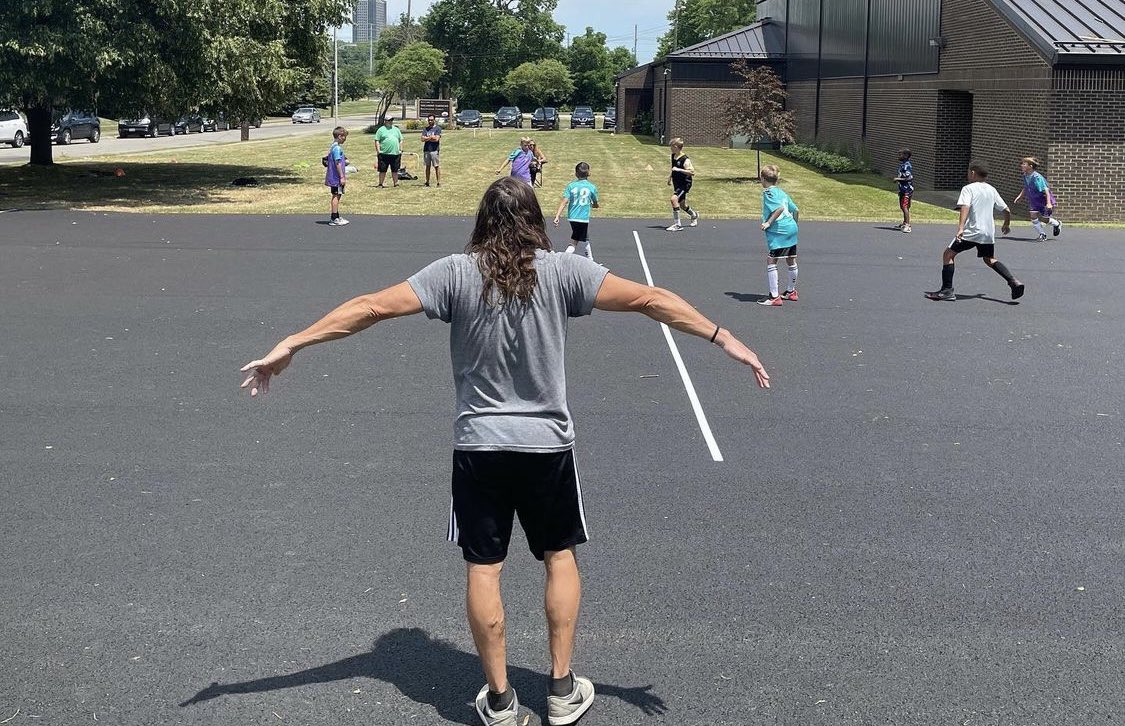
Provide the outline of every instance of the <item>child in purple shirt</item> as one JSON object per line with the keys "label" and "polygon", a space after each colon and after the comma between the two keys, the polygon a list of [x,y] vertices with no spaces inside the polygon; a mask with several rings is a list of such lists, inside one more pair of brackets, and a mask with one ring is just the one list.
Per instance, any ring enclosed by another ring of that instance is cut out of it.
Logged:
{"label": "child in purple shirt", "polygon": [[518,178],[530,185],[532,181],[531,174],[531,163],[536,158],[530,147],[532,140],[528,137],[521,137],[520,142],[520,147],[510,153],[507,159],[497,171],[497,175],[501,174],[504,168],[510,164],[511,168],[510,175]]}
{"label": "child in purple shirt", "polygon": [[342,150],[342,144],[346,142],[348,132],[343,126],[337,126],[333,131],[333,141],[328,154],[323,160],[327,168],[324,184],[330,188],[331,195],[330,208],[330,226],[342,226],[350,223],[339,215],[339,207],[340,201],[345,191],[347,160]]}
{"label": "child in purple shirt", "polygon": [[1023,179],[1024,188],[1014,201],[1018,202],[1022,199],[1026,199],[1032,224],[1037,234],[1037,241],[1045,241],[1047,237],[1045,233],[1040,220],[1045,219],[1052,227],[1052,234],[1057,237],[1061,231],[1061,222],[1053,217],[1055,199],[1045,178],[1038,172],[1039,162],[1035,157],[1026,157],[1021,160],[1020,167]]}

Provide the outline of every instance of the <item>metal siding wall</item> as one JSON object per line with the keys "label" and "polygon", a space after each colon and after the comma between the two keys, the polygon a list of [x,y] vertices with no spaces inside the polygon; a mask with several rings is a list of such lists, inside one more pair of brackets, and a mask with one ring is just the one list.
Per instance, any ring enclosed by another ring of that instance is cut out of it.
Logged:
{"label": "metal siding wall", "polygon": [[871,0],[871,14],[870,75],[889,75],[938,72],[938,48],[929,46],[929,40],[940,35],[941,0]]}
{"label": "metal siding wall", "polygon": [[862,76],[864,72],[864,64],[866,25],[866,12],[867,0],[831,0],[824,5],[823,18],[824,28],[821,78],[833,78]]}
{"label": "metal siding wall", "polygon": [[787,0],[759,0],[756,9],[756,18],[761,19],[768,17],[775,22],[784,23],[786,14],[786,4]]}
{"label": "metal siding wall", "polygon": [[816,78],[819,35],[820,9],[821,0],[790,0],[789,9],[788,41],[790,77],[796,79]]}

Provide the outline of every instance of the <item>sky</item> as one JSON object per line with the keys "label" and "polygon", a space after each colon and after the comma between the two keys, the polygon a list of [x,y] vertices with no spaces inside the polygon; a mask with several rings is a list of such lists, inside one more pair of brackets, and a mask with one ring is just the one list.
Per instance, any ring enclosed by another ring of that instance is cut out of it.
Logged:
{"label": "sky", "polygon": [[[658,39],[668,28],[667,14],[672,8],[675,0],[611,0],[607,2],[591,2],[587,0],[558,0],[558,6],[554,14],[556,22],[566,26],[566,30],[573,35],[582,35],[587,25],[607,35],[607,44],[610,48],[621,46],[632,48],[634,25],[637,29],[637,50],[638,62],[643,64],[653,59]],[[387,18],[389,22],[395,22],[406,10],[406,0],[388,0]],[[411,0],[411,14],[415,17],[425,14],[433,0]],[[351,32],[349,27],[342,37],[351,38]]]}

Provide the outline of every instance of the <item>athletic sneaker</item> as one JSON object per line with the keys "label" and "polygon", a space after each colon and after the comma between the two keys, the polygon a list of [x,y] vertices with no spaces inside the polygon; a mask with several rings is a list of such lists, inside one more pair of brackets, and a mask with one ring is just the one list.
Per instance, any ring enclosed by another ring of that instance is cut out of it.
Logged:
{"label": "athletic sneaker", "polygon": [[1062,222],[1055,220],[1053,223],[1053,228],[1052,232],[1053,236],[1058,236],[1061,232]]}
{"label": "athletic sneaker", "polygon": [[692,210],[691,216],[691,220],[689,226],[693,227],[697,227],[700,217],[700,215],[696,212]]}
{"label": "athletic sneaker", "polygon": [[489,689],[486,683],[478,694],[475,700],[476,712],[485,726],[518,726],[519,702],[513,689],[513,701],[508,708],[501,711],[493,711],[488,705],[488,695]]}
{"label": "athletic sneaker", "polygon": [[1038,235],[1037,241],[1039,242],[1043,242],[1047,240],[1047,235],[1043,233],[1042,233]]}
{"label": "athletic sneaker", "polygon": [[1011,298],[1014,300],[1019,298],[1023,296],[1025,291],[1025,285],[1017,281],[1015,284],[1011,285]]}
{"label": "athletic sneaker", "polygon": [[329,226],[343,226],[349,224],[349,221],[341,217],[334,219],[329,222]]}
{"label": "athletic sneaker", "polygon": [[674,224],[666,228],[666,231],[670,231],[674,232],[683,230],[683,226],[679,224]]}
{"label": "athletic sneaker", "polygon": [[757,304],[765,306],[780,306],[783,304],[781,295],[776,297],[769,297],[757,300]]}
{"label": "athletic sneaker", "polygon": [[799,299],[797,291],[795,290],[788,290],[780,292],[780,299],[788,301],[798,301]]}
{"label": "athletic sneaker", "polygon": [[952,288],[944,288],[937,291],[925,293],[927,298],[936,301],[953,301],[957,299]]}
{"label": "athletic sneaker", "polygon": [[912,231],[911,226],[909,225],[905,225],[905,224],[901,226],[901,231],[905,233],[911,233]]}
{"label": "athletic sneaker", "polygon": [[579,720],[592,704],[595,695],[594,686],[589,679],[572,674],[574,688],[568,696],[559,696],[549,695],[547,699],[548,713],[548,723],[552,726],[565,726],[574,723]]}
{"label": "athletic sneaker", "polygon": [[904,223],[900,223],[893,226],[892,229],[900,231],[906,226]]}

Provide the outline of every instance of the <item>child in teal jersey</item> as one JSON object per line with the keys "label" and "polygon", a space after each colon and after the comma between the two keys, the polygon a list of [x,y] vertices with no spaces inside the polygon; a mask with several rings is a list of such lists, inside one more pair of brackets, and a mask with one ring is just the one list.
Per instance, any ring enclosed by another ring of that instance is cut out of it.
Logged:
{"label": "child in teal jersey", "polygon": [[[767,165],[761,169],[762,201],[762,219],[761,228],[765,235],[768,249],[767,256],[767,273],[770,297],[759,300],[759,304],[770,306],[781,306],[783,300],[798,301],[796,285],[798,271],[797,260],[798,226],[799,208],[777,184],[779,179],[779,168],[775,165]],[[777,262],[782,255],[786,258],[789,274],[787,290],[779,295],[779,286]]]}
{"label": "child in teal jersey", "polygon": [[580,162],[575,168],[576,179],[569,184],[564,191],[557,211],[553,221],[556,228],[559,227],[561,214],[566,208],[572,231],[572,244],[567,247],[567,253],[578,252],[593,261],[592,250],[588,238],[588,229],[592,208],[599,208],[599,198],[596,186],[588,180],[590,166],[585,162]]}

